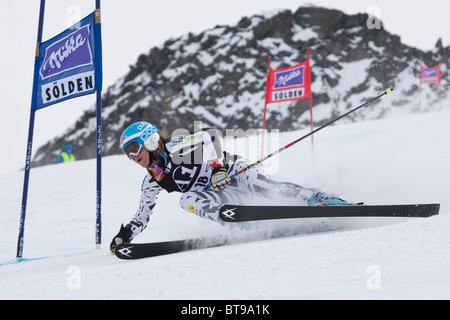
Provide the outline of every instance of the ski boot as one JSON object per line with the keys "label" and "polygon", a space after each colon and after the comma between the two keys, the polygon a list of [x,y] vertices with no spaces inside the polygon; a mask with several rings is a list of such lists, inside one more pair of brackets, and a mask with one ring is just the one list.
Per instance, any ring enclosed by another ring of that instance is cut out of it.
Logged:
{"label": "ski boot", "polygon": [[339,197],[321,192],[315,192],[308,201],[308,205],[311,206],[325,206],[329,205],[332,206],[336,206],[355,205],[352,203],[344,200],[339,198]]}

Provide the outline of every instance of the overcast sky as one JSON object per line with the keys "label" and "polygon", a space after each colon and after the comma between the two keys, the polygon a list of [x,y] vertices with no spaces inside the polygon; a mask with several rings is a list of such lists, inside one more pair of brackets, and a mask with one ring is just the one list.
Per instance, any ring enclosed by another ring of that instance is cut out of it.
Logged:
{"label": "overcast sky", "polygon": [[[232,0],[224,1],[202,0],[170,0],[162,1],[140,0],[102,0],[102,18],[104,91],[120,77],[125,74],[140,54],[147,53],[151,47],[162,44],[168,38],[180,36],[189,32],[198,33],[218,25],[234,25],[243,17],[277,9],[289,9],[293,11],[308,3],[329,8],[339,9],[348,14],[365,13],[376,13],[383,21],[385,29],[400,36],[403,43],[424,50],[431,50],[438,39],[442,38],[444,46],[448,46],[450,41],[450,4],[441,0],[415,1],[394,1],[336,0],[308,1],[282,0]],[[1,160],[0,174],[17,170],[24,167],[28,133],[35,47],[37,32],[39,8],[39,0],[25,1],[2,1],[0,16],[0,40],[2,44],[0,52],[0,137]],[[60,135],[82,115],[84,111],[95,104],[95,95],[90,95],[51,106],[36,112],[33,146],[33,156],[39,147],[51,138]],[[95,0],[47,0],[46,5],[43,41],[49,39],[90,13],[95,9]]]}

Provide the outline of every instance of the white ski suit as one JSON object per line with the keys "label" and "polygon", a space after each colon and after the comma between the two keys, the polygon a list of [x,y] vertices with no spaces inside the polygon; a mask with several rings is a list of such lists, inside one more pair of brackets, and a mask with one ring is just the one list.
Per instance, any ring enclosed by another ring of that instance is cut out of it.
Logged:
{"label": "white ski suit", "polygon": [[298,185],[290,183],[281,183],[273,181],[257,166],[238,175],[231,182],[223,191],[217,192],[211,190],[203,191],[210,181],[212,169],[208,163],[219,158],[224,158],[229,177],[252,163],[237,155],[232,155],[226,152],[222,152],[219,137],[216,129],[205,129],[197,133],[181,135],[164,143],[167,155],[168,162],[164,170],[165,176],[161,181],[156,181],[150,173],[145,176],[141,188],[141,196],[139,208],[127,226],[133,233],[134,237],[143,231],[149,223],[159,193],[163,190],[182,193],[180,201],[180,205],[183,209],[200,217],[219,222],[219,209],[225,204],[244,204],[249,202],[255,195],[266,198],[281,196],[285,198],[298,199],[300,204],[304,204],[316,190],[304,188]]}

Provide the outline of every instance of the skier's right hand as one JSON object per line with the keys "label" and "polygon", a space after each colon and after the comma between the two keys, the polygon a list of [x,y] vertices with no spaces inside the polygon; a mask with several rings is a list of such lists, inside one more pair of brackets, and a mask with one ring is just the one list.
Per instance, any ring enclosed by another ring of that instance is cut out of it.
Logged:
{"label": "skier's right hand", "polygon": [[129,243],[133,238],[133,234],[131,230],[123,226],[123,224],[122,224],[119,232],[113,239],[110,245],[110,250],[114,255],[116,248],[116,246],[122,243]]}

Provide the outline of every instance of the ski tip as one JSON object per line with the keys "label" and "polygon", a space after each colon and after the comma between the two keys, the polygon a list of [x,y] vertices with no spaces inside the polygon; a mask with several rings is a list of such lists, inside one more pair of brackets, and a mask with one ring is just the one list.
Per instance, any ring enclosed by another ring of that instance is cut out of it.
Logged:
{"label": "ski tip", "polygon": [[393,88],[389,88],[384,92],[387,94],[391,94],[394,89]]}

